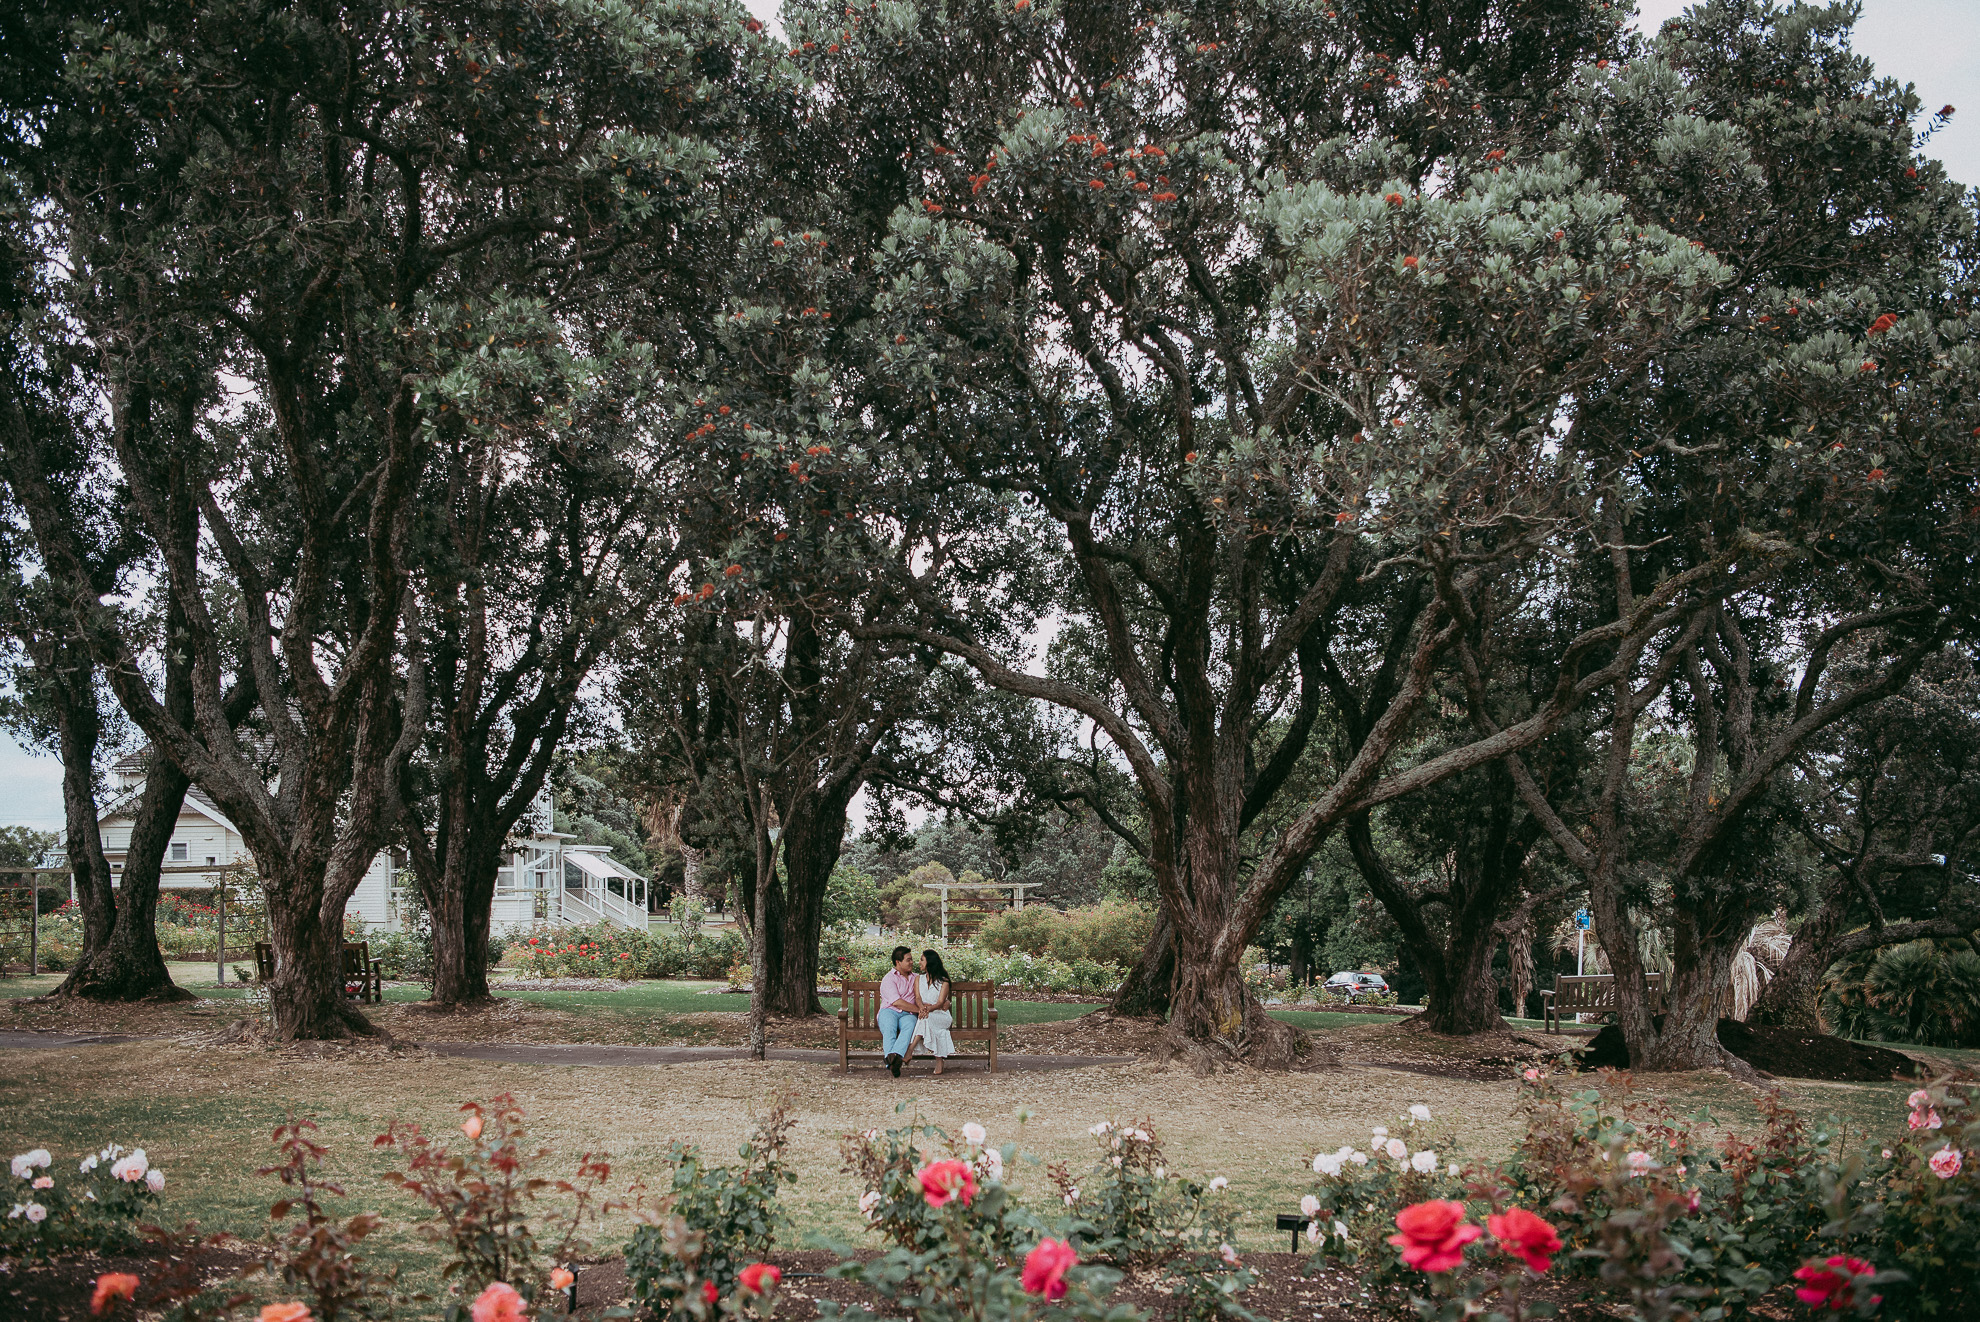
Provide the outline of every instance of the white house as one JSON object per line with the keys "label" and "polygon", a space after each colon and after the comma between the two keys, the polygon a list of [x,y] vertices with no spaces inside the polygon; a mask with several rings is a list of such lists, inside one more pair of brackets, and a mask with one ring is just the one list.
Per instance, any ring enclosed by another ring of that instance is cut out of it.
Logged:
{"label": "white house", "polygon": [[[577,926],[601,921],[642,931],[649,926],[649,883],[609,857],[608,847],[576,844],[574,837],[550,830],[551,806],[547,787],[516,830],[507,864],[498,872],[491,927],[500,933],[547,920]],[[229,867],[252,862],[240,832],[198,787],[189,788],[167,850],[162,890],[212,890]],[[134,753],[112,767],[112,797],[99,813],[98,826],[113,879],[122,870],[144,781],[145,757]],[[408,911],[402,900],[410,878],[403,878],[388,850],[374,859],[347,905],[346,917],[386,930],[398,930]]]}

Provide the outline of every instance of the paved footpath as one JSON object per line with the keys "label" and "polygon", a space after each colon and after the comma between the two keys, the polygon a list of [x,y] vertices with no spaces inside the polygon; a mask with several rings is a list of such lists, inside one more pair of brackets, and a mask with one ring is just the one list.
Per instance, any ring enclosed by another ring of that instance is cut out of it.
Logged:
{"label": "paved footpath", "polygon": [[[438,1055],[503,1063],[603,1067],[648,1067],[695,1062],[748,1059],[745,1048],[721,1046],[643,1046],[635,1045],[442,1042],[420,1042],[417,1046]],[[1133,1056],[1036,1055],[999,1053],[999,1072],[1032,1072],[1135,1063]],[[112,1044],[148,1039],[113,1035],[79,1035],[0,1031],[0,1049],[55,1049],[78,1046]],[[837,1065],[837,1050],[772,1048],[766,1054],[771,1060]],[[982,1056],[952,1058],[945,1072],[985,1074],[988,1061]],[[930,1067],[924,1059],[909,1066],[911,1074],[925,1074]],[[879,1068],[876,1062],[863,1062],[863,1068]]]}

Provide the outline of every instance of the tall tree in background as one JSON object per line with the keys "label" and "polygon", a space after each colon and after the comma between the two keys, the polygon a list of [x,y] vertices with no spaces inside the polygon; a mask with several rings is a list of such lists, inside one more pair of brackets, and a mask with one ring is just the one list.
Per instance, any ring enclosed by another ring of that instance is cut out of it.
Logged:
{"label": "tall tree in background", "polygon": [[[99,355],[87,367],[106,406],[118,468],[182,619],[193,679],[189,713],[175,712],[153,685],[118,618],[87,591],[80,528],[36,537],[53,576],[78,594],[70,607],[91,622],[91,647],[127,711],[158,749],[212,797],[244,833],[269,903],[276,1029],[285,1037],[337,1036],[370,1028],[342,995],[339,947],[346,901],[401,821],[404,769],[422,741],[427,709],[421,635],[408,616],[416,510],[439,436],[463,413],[469,428],[573,426],[567,398],[506,387],[532,381],[534,343],[553,329],[533,294],[544,271],[587,272],[597,281],[650,217],[701,186],[711,153],[695,131],[707,69],[761,49],[738,9],[720,3],[609,10],[496,2],[426,8],[305,1],[277,6],[223,3],[139,9],[76,28],[56,81],[21,111],[30,129],[9,140],[7,166],[53,207],[49,229],[71,265],[60,305]],[[176,383],[224,368],[255,388],[245,409],[173,419]],[[261,702],[247,721],[227,713],[241,651]]]}
{"label": "tall tree in background", "polygon": [[[1976,362],[1974,217],[1959,189],[1915,149],[1916,95],[1873,72],[1847,45],[1853,13],[1726,0],[1701,6],[1664,29],[1648,58],[1580,85],[1557,145],[1628,202],[1633,225],[1672,225],[1723,262],[1709,316],[1613,393],[1604,422],[1643,455],[1598,496],[1604,553],[1575,561],[1557,601],[1569,618],[1604,619],[1639,595],[1740,548],[1715,605],[1646,649],[1607,690],[1589,730],[1599,765],[1564,812],[1516,757],[1508,764],[1527,804],[1589,886],[1597,934],[1618,978],[1621,1023],[1634,1064],[1674,1070],[1735,1063],[1716,1042],[1716,1021],[1728,1002],[1731,964],[1756,920],[1774,907],[1779,879],[1761,875],[1789,808],[1778,779],[1820,731],[1896,693],[1946,640],[1971,634],[1974,616]],[[1668,903],[1674,942],[1667,1017],[1654,1021],[1631,911],[1641,895],[1631,864],[1633,755],[1651,722],[1676,728],[1691,752],[1684,795],[1667,819],[1655,871]],[[1499,718],[1484,680],[1494,670],[1460,647],[1477,721],[1489,730]],[[1848,685],[1832,683],[1831,658],[1854,655]]]}
{"label": "tall tree in background", "polygon": [[[110,1000],[176,1000],[190,997],[173,983],[156,940],[155,917],[161,870],[189,782],[170,760],[151,752],[120,874],[112,875],[101,846],[96,761],[107,716],[115,718],[82,621],[69,608],[77,586],[50,576],[35,547],[36,533],[66,522],[89,524],[97,531],[80,562],[90,596],[123,589],[126,573],[143,558],[143,540],[112,515],[114,496],[93,472],[103,458],[101,431],[87,416],[88,393],[47,325],[47,272],[37,267],[25,209],[8,208],[0,263],[7,332],[0,359],[0,576],[0,624],[23,664],[11,667],[12,698],[0,705],[0,719],[28,742],[46,744],[62,762],[65,852],[83,922],[81,950],[55,994]],[[168,645],[181,624],[170,598],[146,622],[170,704],[184,711],[190,695],[188,657]],[[18,79],[31,83],[51,56],[49,32],[28,27],[11,33]]]}
{"label": "tall tree in background", "polygon": [[[1097,678],[1034,673],[1019,654],[976,634],[924,580],[923,565],[962,561],[961,525],[932,524],[898,576],[925,614],[911,637],[966,659],[993,685],[1069,709],[1097,726],[1134,777],[1169,939],[1174,975],[1129,989],[1135,1007],[1164,1010],[1180,1047],[1283,1060],[1299,1042],[1243,991],[1239,955],[1318,846],[1348,816],[1534,741],[1605,680],[1582,664],[1587,653],[1694,608],[1685,577],[1567,645],[1554,700],[1527,720],[1385,777],[1454,638],[1575,511],[1570,496],[1627,447],[1556,463],[1562,432],[1691,317],[1689,291],[1717,273],[1709,256],[1657,229],[1622,224],[1622,206],[1558,161],[1493,173],[1493,135],[1524,114],[1546,114],[1565,68],[1617,40],[1614,16],[1580,6],[1478,6],[1467,25],[1425,21],[1371,45],[1356,20],[1300,3],[1169,8],[954,6],[943,14],[878,11],[848,25],[837,9],[793,5],[786,19],[825,89],[809,131],[854,146],[849,171],[885,150],[907,155],[886,237],[852,259],[877,271],[839,394],[860,401],[896,468],[1032,502],[1069,627],[1090,631],[1108,661]],[[1242,840],[1303,755],[1314,721],[1273,717],[1330,700],[1325,664],[1346,678],[1366,735],[1251,861]]]}
{"label": "tall tree in background", "polygon": [[[1921,938],[1965,938],[1980,928],[1980,892],[1971,883],[1976,832],[1980,830],[1980,690],[1970,658],[1948,651],[1931,658],[1901,693],[1857,712],[1809,741],[1791,767],[1795,805],[1789,812],[1793,829],[1815,849],[1825,870],[1780,966],[1774,971],[1748,1019],[1819,1031],[1817,1008],[1823,976],[1838,959]],[[1853,658],[1845,657],[1825,683],[1847,691],[1859,680]]]}

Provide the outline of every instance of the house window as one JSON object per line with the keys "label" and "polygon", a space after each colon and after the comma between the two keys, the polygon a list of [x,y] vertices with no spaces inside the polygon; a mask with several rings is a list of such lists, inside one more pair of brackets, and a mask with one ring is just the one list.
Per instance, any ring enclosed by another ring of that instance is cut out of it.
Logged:
{"label": "house window", "polygon": [[175,842],[171,844],[170,849],[171,861],[180,862],[186,861],[188,857],[188,844]]}
{"label": "house window", "polygon": [[217,865],[217,857],[215,856],[209,855],[205,857],[205,864],[209,866]]}

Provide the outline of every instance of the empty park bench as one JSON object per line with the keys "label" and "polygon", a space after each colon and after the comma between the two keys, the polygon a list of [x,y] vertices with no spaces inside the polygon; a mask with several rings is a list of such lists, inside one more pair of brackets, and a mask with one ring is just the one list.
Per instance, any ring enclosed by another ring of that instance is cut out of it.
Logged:
{"label": "empty park bench", "polygon": [[[368,942],[346,942],[343,946],[342,981],[346,995],[363,1002],[382,1003],[382,961],[369,956]],[[274,977],[274,957],[272,944],[261,941],[254,946],[258,979],[265,987]]]}
{"label": "empty park bench", "polygon": [[[1617,1007],[1614,975],[1559,976],[1553,989],[1540,991],[1543,1002],[1543,1022],[1549,1032],[1558,1033],[1562,1014],[1575,1014],[1613,1012]],[[1662,973],[1646,974],[1647,990],[1654,1010],[1661,1010],[1664,998]]]}
{"label": "empty park bench", "polygon": [[[853,1053],[850,1048],[853,1040],[880,1042],[877,1018],[881,983],[874,981],[848,981],[841,984],[838,1018],[838,1040],[842,1072],[848,1072],[852,1058],[882,1060],[880,1050]],[[949,1009],[954,1021],[949,1033],[955,1041],[987,1041],[989,1073],[997,1070],[995,983],[954,981],[950,983]]]}

